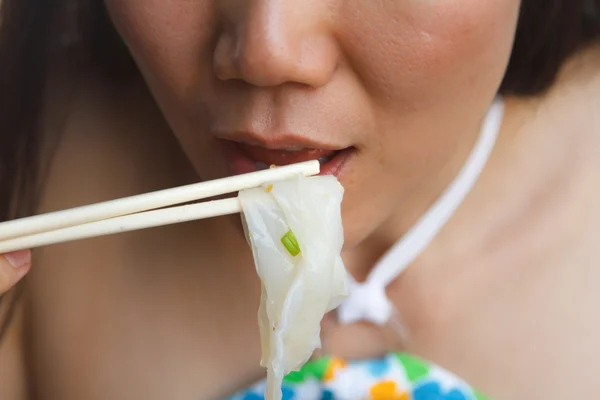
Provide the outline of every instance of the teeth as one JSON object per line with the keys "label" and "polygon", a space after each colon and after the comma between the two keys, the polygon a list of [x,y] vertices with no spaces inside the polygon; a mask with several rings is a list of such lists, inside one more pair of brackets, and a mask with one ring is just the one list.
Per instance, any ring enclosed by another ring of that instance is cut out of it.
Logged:
{"label": "teeth", "polygon": [[[278,166],[274,165],[269,165],[263,162],[258,161],[254,163],[256,169],[259,170],[263,170],[275,168]],[[317,159],[321,165],[329,161],[334,157],[332,156],[328,156],[326,157],[322,157]]]}

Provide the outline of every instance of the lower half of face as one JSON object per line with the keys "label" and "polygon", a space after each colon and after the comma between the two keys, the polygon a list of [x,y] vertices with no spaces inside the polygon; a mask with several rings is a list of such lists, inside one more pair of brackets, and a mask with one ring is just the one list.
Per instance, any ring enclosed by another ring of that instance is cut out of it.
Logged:
{"label": "lower half of face", "polygon": [[106,0],[115,25],[131,51],[147,83],[185,151],[201,177],[205,180],[273,165],[320,158],[324,172],[336,174],[346,189],[343,212],[347,246],[355,246],[424,190],[465,149],[473,145],[483,117],[501,81],[510,55],[520,0],[282,0],[274,1],[252,0],[171,0]]}

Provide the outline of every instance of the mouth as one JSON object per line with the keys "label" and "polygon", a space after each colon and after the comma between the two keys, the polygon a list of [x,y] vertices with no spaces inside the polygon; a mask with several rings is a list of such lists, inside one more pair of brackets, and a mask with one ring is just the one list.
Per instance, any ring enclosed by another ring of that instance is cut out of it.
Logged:
{"label": "mouth", "polygon": [[269,168],[273,166],[279,166],[313,160],[318,160],[321,166],[320,175],[333,175],[339,178],[345,165],[350,157],[354,152],[354,148],[350,147],[339,149],[324,149],[310,148],[288,145],[277,148],[276,146],[268,147],[221,139],[225,157],[231,174],[240,174],[252,172]]}

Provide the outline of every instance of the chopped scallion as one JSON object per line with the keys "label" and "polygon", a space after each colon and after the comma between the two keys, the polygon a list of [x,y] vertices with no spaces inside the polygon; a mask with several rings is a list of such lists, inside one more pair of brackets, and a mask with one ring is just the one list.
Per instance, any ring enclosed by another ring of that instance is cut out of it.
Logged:
{"label": "chopped scallion", "polygon": [[289,230],[281,239],[281,241],[284,246],[287,250],[293,257],[297,256],[300,252],[300,250],[298,242],[296,237],[292,230]]}

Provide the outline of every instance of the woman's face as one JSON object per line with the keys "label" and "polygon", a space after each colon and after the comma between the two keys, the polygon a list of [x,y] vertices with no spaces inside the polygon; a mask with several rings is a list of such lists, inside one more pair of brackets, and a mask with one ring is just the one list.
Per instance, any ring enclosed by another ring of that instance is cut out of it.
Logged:
{"label": "woman's face", "polygon": [[109,11],[179,142],[203,180],[258,169],[267,164],[281,164],[322,157],[324,172],[335,173],[346,189],[343,211],[347,245],[354,246],[427,190],[443,171],[462,161],[477,137],[479,125],[500,84],[510,55],[520,0],[110,0],[106,1]]}

